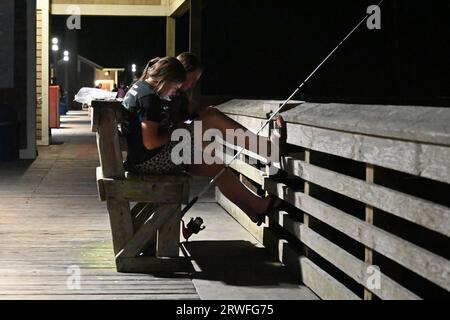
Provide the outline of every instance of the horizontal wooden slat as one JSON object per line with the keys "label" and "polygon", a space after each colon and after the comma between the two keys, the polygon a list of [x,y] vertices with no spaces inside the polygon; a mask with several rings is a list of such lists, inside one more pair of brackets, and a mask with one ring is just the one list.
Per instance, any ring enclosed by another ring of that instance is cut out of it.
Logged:
{"label": "horizontal wooden slat", "polygon": [[283,169],[288,172],[303,179],[333,191],[344,195],[385,211],[429,229],[450,236],[450,209],[444,206],[374,184],[310,164],[305,162],[288,156],[283,158]]}
{"label": "horizontal wooden slat", "polygon": [[221,206],[237,221],[246,229],[261,243],[263,243],[263,235],[264,235],[262,226],[258,226],[246,215],[244,211],[243,211],[222,194],[218,188],[216,188],[215,197],[216,202]]}
{"label": "horizontal wooden slat", "polygon": [[[329,300],[360,300],[359,297],[330,275],[324,271],[306,257],[302,257],[298,259],[301,268],[303,283],[307,286],[314,292],[319,295],[322,299]],[[293,255],[293,253],[285,253],[286,255],[290,254]],[[288,249],[284,251],[290,251]]]}
{"label": "horizontal wooden slat", "polygon": [[[122,5],[100,4],[78,4],[79,11],[83,15],[92,15],[99,16],[97,15],[110,16],[137,16],[164,17],[168,16],[169,12],[168,7],[160,5]],[[71,12],[70,8],[74,4],[58,4],[52,3],[51,8],[52,15],[67,15],[68,11]]]}
{"label": "horizontal wooden slat", "polygon": [[[119,272],[136,273],[143,273],[166,272],[187,272],[191,270],[192,266],[187,258],[183,257],[163,258],[153,258],[140,257],[136,258],[117,258],[117,267]],[[195,293],[195,289],[186,285],[183,291],[184,292],[190,289],[189,293]],[[169,286],[168,289],[172,289]]]}
{"label": "horizontal wooden slat", "polygon": [[[239,159],[235,159],[231,164],[230,167],[240,173],[244,175],[248,178],[260,185],[263,185],[264,179],[264,172],[263,172],[259,170],[255,167]],[[220,159],[224,163],[229,163],[233,156],[230,154],[225,154],[225,156],[222,154],[217,154],[216,157]]]}
{"label": "horizontal wooden slat", "polygon": [[118,180],[114,181],[103,180],[106,199],[118,199],[127,201],[171,203],[187,203],[187,199],[183,199],[183,184],[179,184],[158,182],[152,183],[148,182]]}
{"label": "horizontal wooden slat", "polygon": [[376,105],[341,103],[334,103],[305,103],[296,108],[283,112],[284,119],[289,122],[315,127],[327,128],[338,131],[351,132],[366,135],[382,137],[393,139],[412,141],[422,143],[436,144],[450,146],[450,128],[448,124],[450,121],[450,109],[442,107],[416,106],[406,105]]}
{"label": "horizontal wooden slat", "polygon": [[263,243],[268,250],[278,259],[284,264],[295,274],[299,275],[304,283],[306,285],[323,299],[359,299],[355,294],[318,267],[308,259],[300,256],[286,246],[280,247],[278,242],[285,243],[280,239],[276,239],[274,235],[267,228],[259,227],[248,218],[245,213],[228,199],[216,188],[216,201],[234,218],[256,238],[259,242]]}
{"label": "horizontal wooden slat", "polygon": [[52,3],[57,4],[94,4],[123,5],[159,5],[161,4],[161,0],[53,0]]}
{"label": "horizontal wooden slat", "polygon": [[450,148],[438,145],[424,144],[363,135],[301,125],[299,124],[287,123],[287,142],[301,147],[367,163],[447,183],[450,183]]}
{"label": "horizontal wooden slat", "polygon": [[[291,219],[286,213],[280,212],[280,216],[274,216],[270,218],[279,223],[285,230],[293,235],[306,245],[339,268],[349,276],[362,285],[366,285],[367,276],[366,272],[368,265],[334,244],[332,242],[316,233],[299,222]],[[268,229],[262,229],[258,227],[246,217],[245,213],[230,201],[216,189],[216,201],[234,218],[250,232],[256,239],[262,243],[267,236]],[[383,285],[380,290],[373,290],[373,292],[383,299],[420,299],[420,298],[382,273],[381,276]]]}
{"label": "horizontal wooden slat", "polygon": [[[254,133],[256,133],[262,126],[266,120],[267,119],[261,119],[247,116],[231,114],[227,114],[228,117],[241,124],[247,129]],[[259,135],[264,137],[268,137],[269,133],[269,125],[267,125],[260,133]]]}
{"label": "horizontal wooden slat", "polygon": [[419,247],[409,242],[372,225],[356,218],[348,214],[301,192],[295,192],[291,190],[284,184],[275,182],[269,179],[265,179],[265,189],[271,193],[288,202],[319,220],[329,225],[357,241],[391,259],[423,277],[447,290],[450,290],[450,262],[444,258]]}
{"label": "horizontal wooden slat", "polygon": [[[250,157],[251,158],[256,160],[264,164],[268,164],[268,159],[264,158],[264,157],[246,149],[243,149],[241,153],[242,154]],[[215,141],[225,146],[227,149],[237,151],[241,150],[241,147],[239,146],[234,145],[225,141],[220,137],[215,137]]]}
{"label": "horizontal wooden slat", "polygon": [[329,274],[323,270],[309,259],[296,253],[289,245],[287,241],[278,237],[269,230],[265,228],[264,239],[265,239],[264,243],[265,247],[294,273],[298,274],[301,278],[302,282],[321,298],[327,300],[361,300],[358,296]]}
{"label": "horizontal wooden slat", "polygon": [[[367,288],[367,277],[368,279],[367,269],[369,265],[354,256],[298,221],[293,220],[286,212],[279,212],[271,218],[275,221],[287,231],[298,239],[304,244],[330,262],[356,281]],[[397,300],[414,299],[420,299],[419,297],[407,289],[403,287],[385,275],[381,273],[381,281],[382,285],[380,289],[371,289],[372,292],[382,299],[393,299]]]}

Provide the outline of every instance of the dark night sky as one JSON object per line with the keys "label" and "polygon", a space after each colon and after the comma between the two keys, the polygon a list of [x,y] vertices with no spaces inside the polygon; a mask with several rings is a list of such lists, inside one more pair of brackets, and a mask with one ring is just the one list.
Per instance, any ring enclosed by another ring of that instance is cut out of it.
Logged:
{"label": "dark night sky", "polygon": [[[379,1],[345,1],[211,0],[206,2],[203,12],[202,47],[202,59],[207,67],[202,82],[202,93],[210,95],[226,95],[238,97],[286,98],[293,90],[358,21],[363,17],[368,6]],[[312,100],[351,100],[355,101],[427,104],[448,104],[450,95],[448,80],[450,76],[450,23],[448,17],[450,2],[441,0],[423,2],[407,0],[385,0],[382,9],[382,30],[370,31],[364,25],[317,74],[305,88],[303,97]],[[107,17],[88,17],[82,16],[82,29],[78,33],[78,45],[79,53],[105,67],[128,67],[134,62],[141,66],[150,58],[165,54],[165,18]],[[188,49],[188,16],[177,19],[177,53]],[[54,17],[52,23],[53,33],[61,37],[65,26],[65,17]]]}

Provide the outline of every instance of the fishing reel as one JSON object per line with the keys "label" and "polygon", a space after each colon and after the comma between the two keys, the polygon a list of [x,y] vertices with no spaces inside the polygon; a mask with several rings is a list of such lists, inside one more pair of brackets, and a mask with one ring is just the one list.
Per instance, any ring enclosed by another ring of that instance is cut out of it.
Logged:
{"label": "fishing reel", "polygon": [[198,234],[198,233],[206,228],[206,226],[202,225],[203,223],[203,219],[199,217],[195,217],[197,218],[191,218],[191,219],[185,227],[185,223],[182,219],[182,234],[186,241],[193,235],[191,234]]}

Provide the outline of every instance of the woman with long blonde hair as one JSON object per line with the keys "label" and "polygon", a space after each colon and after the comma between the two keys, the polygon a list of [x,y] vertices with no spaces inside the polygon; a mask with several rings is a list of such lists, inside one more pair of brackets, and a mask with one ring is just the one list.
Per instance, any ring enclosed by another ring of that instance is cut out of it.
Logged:
{"label": "woman with long blonde hair", "polygon": [[[171,97],[175,97],[178,90],[187,84],[186,69],[181,62],[174,57],[152,59],[147,65],[141,77],[130,89],[124,99],[123,104],[130,112],[130,123],[127,136],[128,145],[127,169],[146,174],[166,174],[186,171],[193,175],[210,177],[214,177],[225,165],[220,163],[209,164],[203,163],[190,163],[178,164],[172,160],[172,150],[179,142],[171,141],[171,136],[175,129],[180,127],[179,119],[174,119],[174,108],[180,108],[180,104],[176,104]],[[244,211],[252,221],[258,224],[262,223],[266,214],[280,204],[276,197],[259,197],[245,187],[231,169],[227,169],[216,182],[222,193]],[[219,130],[225,138],[227,129],[246,129],[213,107],[208,108],[197,115],[196,121],[201,121],[203,133],[209,129]],[[279,116],[276,122],[281,134],[281,141],[285,140],[285,127],[283,119]],[[190,132],[192,154],[194,151],[194,137],[192,125],[181,125]],[[244,141],[242,146],[248,149],[250,145],[251,132]],[[274,144],[267,140],[266,150],[273,151]],[[190,90],[202,74],[194,76],[195,81],[191,82]]]}

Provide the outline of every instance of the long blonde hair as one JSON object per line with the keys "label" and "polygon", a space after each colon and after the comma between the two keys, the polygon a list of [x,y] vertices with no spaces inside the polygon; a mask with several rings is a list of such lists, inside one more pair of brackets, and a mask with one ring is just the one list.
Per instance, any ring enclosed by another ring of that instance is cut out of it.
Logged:
{"label": "long blonde hair", "polygon": [[139,80],[145,80],[150,79],[150,84],[158,95],[160,93],[164,85],[169,82],[176,83],[183,83],[186,78],[186,72],[183,65],[180,61],[173,57],[167,57],[159,58],[159,57],[149,61],[146,66]]}

